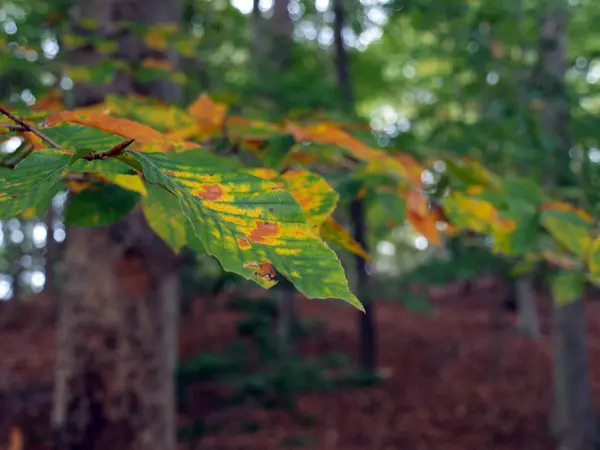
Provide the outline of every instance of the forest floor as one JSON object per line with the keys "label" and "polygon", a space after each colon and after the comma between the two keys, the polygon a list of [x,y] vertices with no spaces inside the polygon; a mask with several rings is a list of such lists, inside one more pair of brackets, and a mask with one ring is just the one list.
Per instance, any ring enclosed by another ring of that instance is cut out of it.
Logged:
{"label": "forest floor", "polygon": [[[377,301],[376,309],[378,364],[387,378],[383,383],[368,387],[337,388],[332,391],[299,395],[296,400],[299,411],[313,420],[306,423],[281,410],[246,409],[228,419],[218,434],[208,436],[194,448],[217,450],[262,450],[292,448],[323,450],[487,450],[551,450],[554,446],[548,431],[548,415],[551,405],[551,341],[547,299],[540,299],[543,338],[533,341],[515,335],[512,314],[503,313],[501,323],[493,319],[490,305],[501,298],[504,289],[491,283],[478,288],[467,297],[461,297],[450,287],[430,293],[436,309],[430,314],[407,311],[400,302]],[[18,316],[28,318],[26,329],[15,324],[0,327],[0,392],[29,392],[11,401],[12,408],[19,407],[31,416],[46,417],[50,403],[48,393],[54,365],[54,328],[50,320],[31,308],[32,318],[21,310]],[[304,301],[296,302],[302,318],[322,320],[323,325],[299,346],[304,357],[331,352],[344,352],[354,357],[358,348],[355,311],[338,301]],[[234,338],[236,315],[224,309],[207,310],[203,302],[198,302],[193,312],[182,320],[180,347],[182,359],[206,350],[218,351]],[[600,313],[600,301],[586,303],[590,340],[591,376],[595,398],[600,399]],[[0,397],[0,426],[10,425],[14,417],[2,414],[2,397]],[[250,420],[255,424],[251,433],[242,425]],[[29,420],[18,418],[27,435]],[[49,301],[43,297],[33,302]]]}

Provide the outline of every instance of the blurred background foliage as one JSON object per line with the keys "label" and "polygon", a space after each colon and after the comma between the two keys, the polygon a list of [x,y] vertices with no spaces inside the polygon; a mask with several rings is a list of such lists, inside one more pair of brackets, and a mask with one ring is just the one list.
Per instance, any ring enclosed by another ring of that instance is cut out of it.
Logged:
{"label": "blurred background foliage", "polygon": [[[535,82],[540,41],[539,24],[547,3],[537,0],[508,0],[501,2],[453,0],[365,0],[344,3],[348,20],[342,33],[349,55],[358,118],[345,116],[334,68],[334,11],[330,0],[290,0],[287,5],[291,37],[289,49],[284,49],[288,70],[279,70],[265,35],[277,27],[274,0],[184,0],[182,25],[174,30],[138,30],[147,41],[172,43],[182,57],[178,68],[158,68],[141,60],[132,68],[142,79],[171,76],[184,86],[186,104],[203,92],[233,105],[234,110],[263,118],[280,118],[282,114],[299,115],[326,113],[331,117],[370,124],[366,138],[392,151],[412,154],[432,168],[422,174],[424,182],[438,182],[445,172],[444,156],[463,155],[475,158],[492,170],[528,176],[539,182],[548,169],[543,156],[548,149],[537,124],[545,99]],[[0,7],[0,101],[16,106],[41,107],[51,101],[48,92],[63,96],[68,104],[70,90],[78,79],[96,79],[107,83],[122,66],[118,58],[92,71],[79,67],[68,56],[78,39],[69,28],[70,1],[5,0]],[[592,0],[570,0],[569,45],[568,100],[572,119],[573,144],[565,163],[552,166],[557,194],[595,211],[598,198],[600,152],[597,135],[599,102],[597,84],[600,79],[599,41],[593,27],[600,13]],[[393,205],[387,197],[373,194],[368,201],[369,243],[376,258],[370,270],[383,276],[404,275],[425,264],[433,270],[440,261],[455,258],[443,271],[461,279],[475,274],[468,257],[460,259],[449,250],[436,249],[403,221],[401,205]],[[41,290],[45,275],[46,239],[61,242],[65,235],[59,212],[47,223],[8,222],[1,225],[0,297],[9,298],[16,283],[26,290]],[[98,50],[111,51],[111,39],[99,38],[91,44]],[[2,144],[1,152],[8,156],[19,144],[13,137]],[[82,23],[81,27],[93,30],[95,25]]]}

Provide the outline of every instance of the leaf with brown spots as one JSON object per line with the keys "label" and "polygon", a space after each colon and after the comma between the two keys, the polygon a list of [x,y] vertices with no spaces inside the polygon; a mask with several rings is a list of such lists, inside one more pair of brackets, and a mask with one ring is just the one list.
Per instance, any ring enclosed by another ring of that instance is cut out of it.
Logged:
{"label": "leaf with brown spots", "polygon": [[361,304],[350,291],[342,266],[334,252],[312,231],[301,208],[284,186],[240,171],[225,170],[219,167],[190,165],[186,152],[169,154],[129,152],[142,164],[146,180],[163,186],[173,193],[183,214],[207,253],[216,257],[226,270],[237,273],[266,287],[275,285],[274,270],[281,272],[302,292],[310,298],[341,298],[362,310]]}

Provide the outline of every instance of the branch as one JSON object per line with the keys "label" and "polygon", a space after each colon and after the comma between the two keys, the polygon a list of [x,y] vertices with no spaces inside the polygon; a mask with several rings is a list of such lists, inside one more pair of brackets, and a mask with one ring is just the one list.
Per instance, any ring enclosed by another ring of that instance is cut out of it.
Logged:
{"label": "branch", "polygon": [[3,128],[8,130],[9,131],[20,132],[24,132],[28,131],[26,128],[20,125],[16,125],[0,123],[0,128]]}
{"label": "branch", "polygon": [[5,107],[0,106],[0,113],[12,120],[24,129],[25,132],[30,132],[34,134],[49,144],[53,147],[59,150],[64,150],[61,146],[38,130],[36,128],[20,119],[4,108]]}
{"label": "branch", "polygon": [[131,139],[118,144],[109,150],[104,152],[98,153],[92,153],[82,156],[82,158],[88,161],[98,160],[102,160],[107,158],[116,156],[120,155],[123,151],[135,141],[135,139]]}
{"label": "branch", "polygon": [[12,170],[21,162],[29,156],[34,150],[34,146],[28,142],[21,151],[10,156],[16,156],[16,159],[0,161],[0,167],[8,168]]}

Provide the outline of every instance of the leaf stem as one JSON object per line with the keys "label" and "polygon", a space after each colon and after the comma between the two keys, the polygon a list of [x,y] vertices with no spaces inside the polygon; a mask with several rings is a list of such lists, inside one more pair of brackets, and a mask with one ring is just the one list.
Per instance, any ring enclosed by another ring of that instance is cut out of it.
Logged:
{"label": "leaf stem", "polygon": [[64,150],[61,146],[31,125],[20,119],[14,115],[9,111],[0,105],[0,114],[4,115],[22,127],[24,132],[30,132],[34,134],[49,144],[53,147],[59,150]]}
{"label": "leaf stem", "polygon": [[112,157],[118,156],[123,153],[123,151],[135,141],[135,139],[131,139],[118,144],[109,150],[104,152],[96,153],[92,153],[82,156],[82,158],[88,161],[98,160],[102,160],[107,158]]}

